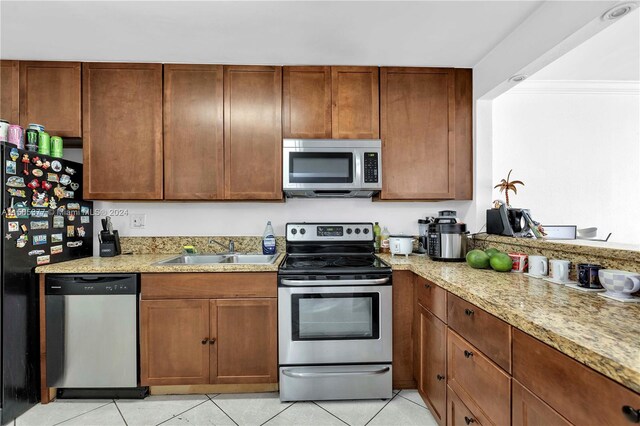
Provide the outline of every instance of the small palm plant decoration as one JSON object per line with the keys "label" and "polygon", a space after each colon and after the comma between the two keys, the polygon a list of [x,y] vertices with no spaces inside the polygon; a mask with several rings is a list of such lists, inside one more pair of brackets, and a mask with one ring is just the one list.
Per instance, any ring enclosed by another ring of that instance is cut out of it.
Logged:
{"label": "small palm plant decoration", "polygon": [[507,207],[510,207],[509,196],[509,192],[510,190],[517,194],[517,189],[515,185],[519,184],[520,185],[524,186],[523,182],[519,180],[509,181],[512,170],[510,170],[506,179],[502,179],[500,183],[499,183],[493,188],[499,188],[500,192],[505,192],[506,203]]}

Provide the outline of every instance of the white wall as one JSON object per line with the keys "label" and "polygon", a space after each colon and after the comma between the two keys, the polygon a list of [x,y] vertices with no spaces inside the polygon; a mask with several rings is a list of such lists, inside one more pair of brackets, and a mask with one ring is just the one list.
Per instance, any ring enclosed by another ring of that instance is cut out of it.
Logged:
{"label": "white wall", "polygon": [[[512,206],[530,208],[535,219],[545,224],[576,224],[578,228],[596,226],[601,237],[612,231],[611,241],[636,244],[640,243],[640,150],[640,95],[596,93],[518,94],[506,93],[493,101],[493,182],[498,183],[513,168],[512,179],[522,180],[527,185],[518,189],[518,195],[510,195]],[[503,199],[504,195],[495,190],[494,197]]]}

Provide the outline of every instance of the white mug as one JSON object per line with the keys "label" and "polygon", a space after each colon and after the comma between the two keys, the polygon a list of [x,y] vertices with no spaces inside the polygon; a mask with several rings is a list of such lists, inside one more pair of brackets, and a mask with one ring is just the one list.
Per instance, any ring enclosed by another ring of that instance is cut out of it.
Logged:
{"label": "white mug", "polygon": [[569,281],[569,277],[570,263],[572,263],[568,260],[552,259],[549,262],[550,266],[549,267],[550,275],[554,280],[559,281],[565,282]]}
{"label": "white mug", "polygon": [[543,256],[534,255],[530,255],[528,259],[528,271],[530,275],[539,276],[546,276],[548,273],[548,265],[547,261],[548,261],[547,257]]}

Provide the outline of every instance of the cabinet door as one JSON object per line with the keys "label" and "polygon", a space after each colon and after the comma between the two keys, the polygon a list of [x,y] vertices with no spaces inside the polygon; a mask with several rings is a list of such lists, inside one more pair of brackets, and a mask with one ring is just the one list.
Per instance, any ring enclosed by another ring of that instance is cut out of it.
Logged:
{"label": "cabinet door", "polygon": [[455,117],[454,74],[453,69],[413,68],[381,68],[381,123],[383,166],[383,187],[379,198],[390,200],[408,200],[451,199],[455,197],[455,131]]}
{"label": "cabinet door", "polygon": [[152,300],[140,302],[140,381],[143,386],[162,385],[197,384],[204,384],[209,383],[209,300],[194,299],[190,300]]}
{"label": "cabinet door", "polygon": [[473,95],[472,88],[472,69],[455,69],[455,153],[455,200],[472,200],[473,196],[473,131],[472,126],[473,114],[472,107],[473,103],[472,99]]}
{"label": "cabinet door", "polygon": [[278,379],[277,368],[277,298],[264,298],[262,299],[243,299],[211,300],[211,330],[217,330],[211,340],[215,344],[211,344],[211,383],[224,384],[263,383],[277,383]]}
{"label": "cabinet door", "polygon": [[215,65],[164,65],[164,198],[171,200],[212,200],[224,198],[223,103],[223,67]]}
{"label": "cabinet door", "polygon": [[468,426],[470,425],[477,426],[481,424],[476,416],[464,404],[452,389],[448,387],[448,403],[447,426]]}
{"label": "cabinet door", "polygon": [[162,114],[162,64],[83,63],[83,110],[84,198],[97,199],[157,200],[162,199],[163,191]]}
{"label": "cabinet door", "polygon": [[19,62],[10,60],[0,60],[0,119],[6,120],[11,124],[18,124],[19,120]]}
{"label": "cabinet door", "polygon": [[283,134],[285,138],[310,138],[331,139],[331,67],[283,67]]}
{"label": "cabinet door", "polygon": [[282,200],[282,134],[281,111],[282,89],[282,68],[271,66],[224,66],[225,179],[225,195],[226,199],[247,200]]}
{"label": "cabinet door", "polygon": [[414,278],[414,273],[407,271],[397,271],[393,273],[393,317],[392,321],[393,329],[393,376],[392,380],[394,389],[414,389],[415,385],[413,364],[414,360],[412,332],[412,326],[414,311],[414,292],[413,288]]}
{"label": "cabinet door", "polygon": [[332,67],[332,137],[338,139],[379,139],[379,72],[377,67]]}
{"label": "cabinet door", "polygon": [[25,128],[31,123],[37,123],[44,126],[47,133],[61,137],[78,138],[82,137],[81,122],[81,64],[77,62],[20,62],[20,124]]}
{"label": "cabinet door", "polygon": [[535,426],[539,425],[554,426],[569,426],[571,424],[543,401],[537,397],[518,382],[518,381],[512,380],[512,426]]}
{"label": "cabinet door", "polygon": [[434,416],[440,425],[444,425],[446,420],[446,342],[447,328],[445,324],[422,306],[418,304],[419,314],[419,356],[420,372],[418,380],[418,389],[423,398],[429,405]]}

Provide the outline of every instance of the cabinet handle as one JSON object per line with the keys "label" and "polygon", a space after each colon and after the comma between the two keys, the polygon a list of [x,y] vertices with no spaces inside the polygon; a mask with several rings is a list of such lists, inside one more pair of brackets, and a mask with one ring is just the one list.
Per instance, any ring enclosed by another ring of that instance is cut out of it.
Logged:
{"label": "cabinet handle", "polygon": [[471,309],[467,309],[469,308],[465,309],[464,313],[468,316],[472,316],[474,313],[475,312]]}
{"label": "cabinet handle", "polygon": [[464,354],[465,358],[469,358],[473,356],[473,352],[465,350],[464,349]]}
{"label": "cabinet handle", "polygon": [[635,409],[630,406],[626,405],[622,407],[622,411],[625,416],[630,422],[635,423],[640,423],[640,409]]}
{"label": "cabinet handle", "polygon": [[439,374],[436,376],[438,381],[441,381],[445,379],[445,376]]}
{"label": "cabinet handle", "polygon": [[216,340],[216,338],[212,338],[209,340],[209,344],[211,345],[215,344]]}
{"label": "cabinet handle", "polygon": [[429,284],[424,284],[424,288],[426,289],[430,289],[431,287],[431,285]]}
{"label": "cabinet handle", "polygon": [[200,342],[204,345],[208,343],[206,342],[209,342],[209,338],[205,338]]}
{"label": "cabinet handle", "polygon": [[473,418],[472,418],[465,416],[464,419],[466,424],[468,425],[472,423],[475,423],[475,419]]}

